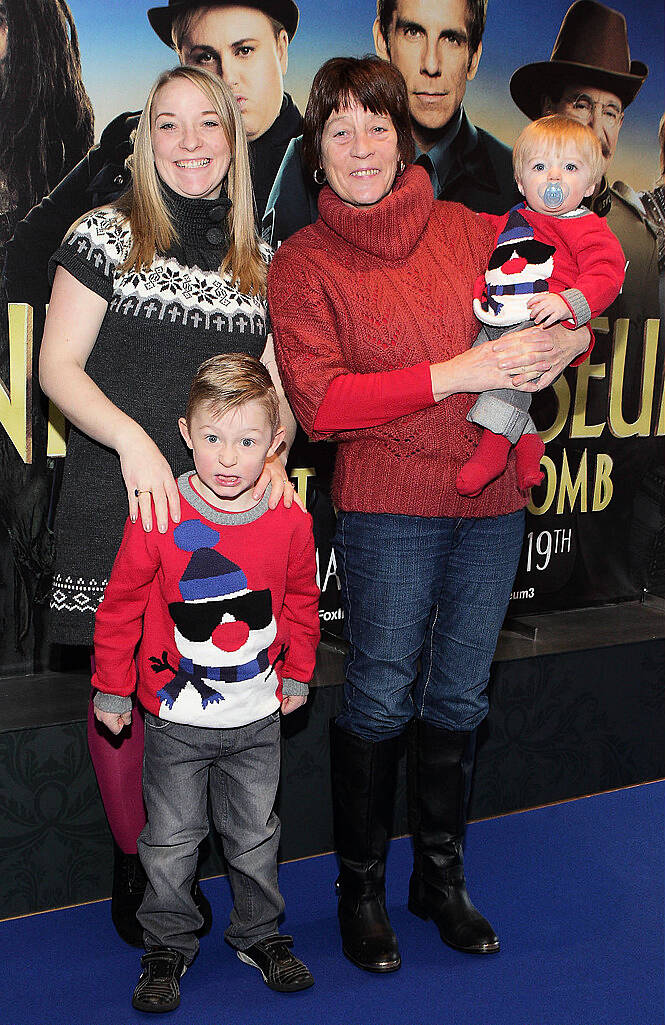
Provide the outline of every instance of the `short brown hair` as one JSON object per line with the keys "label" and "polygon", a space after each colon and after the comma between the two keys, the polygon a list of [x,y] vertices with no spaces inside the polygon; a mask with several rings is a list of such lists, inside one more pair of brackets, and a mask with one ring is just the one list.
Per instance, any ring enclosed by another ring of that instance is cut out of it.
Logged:
{"label": "short brown hair", "polygon": [[[188,7],[174,14],[171,26],[171,32],[173,47],[180,57],[182,53],[183,46],[193,24],[199,17],[217,8],[231,6],[227,3],[221,2],[198,6]],[[276,42],[278,41],[281,33],[286,31],[285,27],[278,21],[262,11],[258,11],[265,16],[270,23]]]}
{"label": "short brown hair", "polygon": [[601,144],[589,126],[561,114],[551,114],[536,120],[527,125],[520,134],[513,149],[513,166],[515,178],[521,180],[525,164],[536,149],[540,149],[559,155],[568,143],[574,145],[589,166],[590,174],[590,182],[598,182],[602,176],[604,163]]}
{"label": "short brown hair", "polygon": [[191,384],[185,417],[189,429],[195,412],[202,406],[208,407],[215,419],[252,401],[257,401],[263,408],[274,436],[280,424],[279,399],[267,368],[257,359],[244,353],[217,354],[200,364]]}
{"label": "short brown hair", "polygon": [[329,59],[317,72],[313,81],[304,117],[302,155],[306,167],[313,173],[321,164],[321,140],[324,127],[331,114],[355,103],[375,114],[389,116],[397,133],[399,155],[405,163],[411,163],[415,153],[410,120],[406,85],[400,72],[394,66],[374,55],[361,58],[341,57]]}
{"label": "short brown hair", "polygon": [[[487,6],[488,0],[466,0],[467,17],[466,22],[468,38],[469,63],[476,52],[482,40],[486,22]],[[389,54],[390,52],[390,32],[397,6],[398,0],[377,0],[377,16],[381,33]]]}

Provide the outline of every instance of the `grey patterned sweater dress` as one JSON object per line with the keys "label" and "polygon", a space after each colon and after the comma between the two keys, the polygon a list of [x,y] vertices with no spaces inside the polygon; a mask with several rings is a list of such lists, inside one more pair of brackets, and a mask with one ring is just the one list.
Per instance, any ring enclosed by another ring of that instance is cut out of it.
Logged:
{"label": "grey patterned sweater dress", "polygon": [[[176,420],[184,413],[191,380],[201,361],[217,353],[241,351],[260,358],[264,350],[268,331],[266,300],[237,292],[228,276],[221,279],[218,270],[228,240],[224,226],[228,200],[185,199],[164,188],[180,234],[180,243],[165,256],[157,256],[150,268],[121,274],[116,270],[131,249],[131,231],[111,207],[90,212],[54,254],[49,270],[52,276],[58,263],[109,304],[85,370],[110,400],[140,424],[164,454],[176,477],[191,465],[191,457],[180,436]],[[127,495],[116,452],[103,446],[72,426],[69,433],[61,493],[56,518],[56,554],[49,615],[49,639],[60,644],[92,644],[95,612],[101,600],[128,514]],[[268,262],[271,251],[264,245],[264,256]]]}

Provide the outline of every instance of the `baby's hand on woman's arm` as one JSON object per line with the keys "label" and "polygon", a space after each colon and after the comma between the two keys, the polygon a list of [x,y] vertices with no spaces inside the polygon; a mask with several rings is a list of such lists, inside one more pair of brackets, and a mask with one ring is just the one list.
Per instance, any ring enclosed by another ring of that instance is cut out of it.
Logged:
{"label": "baby's hand on woman's arm", "polygon": [[126,712],[121,714],[109,712],[101,710],[95,706],[94,711],[95,717],[115,735],[119,734],[125,726],[131,725],[132,717],[132,713],[131,709]]}
{"label": "baby's hand on woman's arm", "polygon": [[558,294],[549,292],[534,297],[527,302],[531,317],[536,324],[540,324],[544,327],[548,327],[572,316],[570,310],[564,299]]}

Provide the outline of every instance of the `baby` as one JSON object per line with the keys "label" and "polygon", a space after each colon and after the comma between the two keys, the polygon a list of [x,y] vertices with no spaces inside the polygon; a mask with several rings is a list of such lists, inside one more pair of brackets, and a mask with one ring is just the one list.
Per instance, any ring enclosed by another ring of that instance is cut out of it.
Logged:
{"label": "baby", "polygon": [[[603,162],[601,145],[589,127],[557,113],[533,122],[522,131],[513,150],[513,164],[516,183],[525,200],[504,215],[483,215],[496,231],[496,243],[486,272],[475,284],[474,312],[483,325],[475,344],[536,323],[546,327],[561,322],[575,329],[602,313],[618,296],[624,279],[625,259],[618,241],[602,219],[580,204],[585,197],[591,196],[602,174]],[[511,448],[515,448],[517,480],[523,490],[541,482],[540,459],[545,449],[529,414],[530,394],[509,388],[481,393],[467,418],[485,429],[477,448],[455,480],[458,493],[474,497],[505,470]],[[585,360],[588,351],[573,364]]]}

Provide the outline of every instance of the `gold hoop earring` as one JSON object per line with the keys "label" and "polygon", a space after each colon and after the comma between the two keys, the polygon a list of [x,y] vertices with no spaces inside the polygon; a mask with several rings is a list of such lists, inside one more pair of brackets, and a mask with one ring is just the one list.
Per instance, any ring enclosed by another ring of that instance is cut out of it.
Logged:
{"label": "gold hoop earring", "polygon": [[[324,185],[327,181],[325,173],[322,168],[317,168],[313,173],[313,178],[316,184],[320,186]],[[317,177],[320,173],[321,178]]]}

